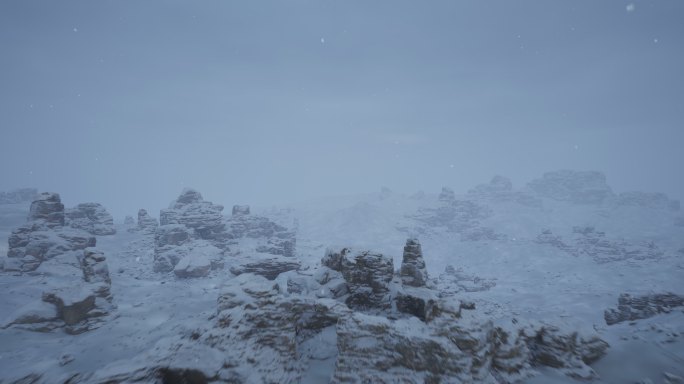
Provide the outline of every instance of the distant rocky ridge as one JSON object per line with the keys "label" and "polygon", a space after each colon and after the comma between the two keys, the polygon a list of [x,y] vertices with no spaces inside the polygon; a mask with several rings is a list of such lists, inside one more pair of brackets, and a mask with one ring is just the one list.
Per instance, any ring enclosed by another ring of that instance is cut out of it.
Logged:
{"label": "distant rocky ridge", "polygon": [[582,171],[560,170],[562,171],[549,172],[545,173],[542,178],[534,180],[528,183],[527,187],[533,191],[539,196],[556,200],[561,200],[579,204],[599,204],[610,198],[615,196],[612,190],[607,184],[605,175],[601,172],[589,171]]}

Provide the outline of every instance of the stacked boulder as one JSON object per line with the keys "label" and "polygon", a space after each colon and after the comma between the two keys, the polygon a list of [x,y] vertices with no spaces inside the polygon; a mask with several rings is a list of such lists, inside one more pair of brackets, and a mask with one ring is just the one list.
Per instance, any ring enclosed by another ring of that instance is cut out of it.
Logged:
{"label": "stacked boulder", "polygon": [[67,225],[73,228],[80,229],[94,235],[112,235],[116,233],[113,222],[113,218],[105,208],[99,203],[82,203],[74,207],[65,211],[65,220]]}
{"label": "stacked boulder", "polygon": [[58,193],[41,193],[31,205],[27,223],[14,230],[8,240],[9,249],[4,267],[5,270],[27,272],[36,270],[43,261],[68,252],[80,250],[95,246],[97,240],[92,235],[82,230],[66,227],[64,206]]}
{"label": "stacked boulder", "polygon": [[[217,247],[226,236],[222,215],[223,206],[204,201],[200,193],[191,189],[186,189],[181,194],[167,209],[160,211],[160,224],[155,233],[154,270],[158,272],[174,272],[177,276],[183,278],[207,276],[211,269],[222,268],[223,250]],[[141,222],[139,214],[139,227]]]}
{"label": "stacked boulder", "polygon": [[617,308],[612,308],[605,311],[603,316],[608,326],[621,322],[649,318],[662,313],[667,313],[675,308],[684,306],[684,296],[671,293],[661,293],[659,294],[651,294],[640,296],[632,296],[628,294],[622,294],[618,299],[618,304]]}

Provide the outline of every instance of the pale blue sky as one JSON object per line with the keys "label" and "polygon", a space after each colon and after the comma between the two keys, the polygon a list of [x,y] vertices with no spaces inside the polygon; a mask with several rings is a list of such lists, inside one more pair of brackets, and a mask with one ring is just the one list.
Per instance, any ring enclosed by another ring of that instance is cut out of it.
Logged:
{"label": "pale blue sky", "polygon": [[0,127],[3,145],[0,154],[0,190],[24,186],[60,192],[68,206],[83,201],[101,201],[119,216],[145,206],[156,213],[187,186],[195,187],[208,198],[229,206],[236,203],[267,205],[322,195],[376,191],[383,185],[402,192],[436,191],[444,184],[462,192],[496,174],[508,175],[517,187],[548,170],[563,168],[604,171],[616,191],[637,189],[663,192],[684,200],[684,126],[684,2],[676,0],[642,1],[286,1],[59,1],[7,0],[0,2]]}

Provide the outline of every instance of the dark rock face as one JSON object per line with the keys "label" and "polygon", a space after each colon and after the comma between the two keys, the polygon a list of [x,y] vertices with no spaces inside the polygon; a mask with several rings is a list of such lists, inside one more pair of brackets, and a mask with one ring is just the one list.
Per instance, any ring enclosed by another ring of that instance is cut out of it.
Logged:
{"label": "dark rock face", "polygon": [[562,170],[558,171],[545,173],[541,179],[537,179],[529,182],[527,186],[539,196],[556,200],[567,201],[578,204],[599,204],[614,196],[611,188],[607,185],[605,176],[602,172]]}
{"label": "dark rock face", "polygon": [[556,368],[575,369],[581,372],[587,365],[592,363],[604,356],[609,346],[606,342],[597,337],[593,337],[588,339],[581,338],[577,333],[568,334],[562,334],[557,328],[551,327],[543,327],[526,333],[522,333],[530,352],[530,360],[533,365],[541,365]]}
{"label": "dark rock face", "polygon": [[622,294],[618,299],[618,307],[615,309],[609,309],[604,312],[604,318],[607,324],[610,325],[626,321],[630,321],[649,318],[661,313],[668,313],[674,308],[684,306],[684,296],[671,293],[663,293],[635,297],[628,294]]}
{"label": "dark rock face", "polygon": [[347,247],[337,253],[330,251],[322,260],[323,265],[342,274],[347,284],[349,291],[349,296],[346,301],[347,305],[351,308],[364,310],[377,309],[386,309],[390,307],[389,294],[389,284],[393,277],[394,271],[393,260],[381,254],[368,251],[354,252]]}
{"label": "dark rock face", "polygon": [[26,202],[33,201],[37,198],[38,194],[37,190],[33,188],[23,188],[5,192],[0,192],[0,204],[14,204]]}
{"label": "dark rock face", "polygon": [[619,206],[635,206],[653,209],[676,211],[680,211],[680,202],[676,200],[670,200],[666,194],[662,193],[654,193],[638,192],[626,192],[619,194],[616,203]]}
{"label": "dark rock face", "polygon": [[413,238],[407,240],[404,248],[400,274],[402,280],[402,284],[415,287],[425,286],[428,277],[420,243],[417,239]]}
{"label": "dark rock face", "polygon": [[408,288],[398,292],[395,298],[395,300],[397,311],[414,316],[422,321],[427,322],[438,316],[440,312],[436,296],[431,291],[424,289],[412,289]]}
{"label": "dark rock face", "polygon": [[56,193],[49,193],[45,192],[40,194],[36,200],[32,202],[30,209],[28,220],[31,221],[35,221],[42,220],[49,227],[56,227],[63,226],[65,222],[64,206],[61,202],[60,194]]}
{"label": "dark rock face", "polygon": [[9,249],[7,255],[8,259],[3,268],[8,270],[28,272],[37,269],[43,261],[68,252],[80,250],[90,247],[95,246],[96,239],[84,231],[64,227],[64,208],[57,193],[43,193],[32,203],[28,222],[12,231],[8,241]]}
{"label": "dark rock face", "polygon": [[65,210],[66,224],[73,228],[81,229],[94,235],[112,235],[116,233],[113,222],[113,218],[101,204],[97,203],[82,203],[73,208]]}
{"label": "dark rock face", "polygon": [[209,240],[214,240],[218,236],[225,231],[225,227],[222,214],[224,207],[204,200],[199,192],[191,189],[186,189],[181,194],[168,208],[160,211],[160,225],[176,224],[180,224],[192,229],[198,238]]}
{"label": "dark rock face", "polygon": [[297,270],[301,266],[299,262],[274,258],[272,259],[267,259],[241,265],[235,266],[230,269],[233,274],[238,275],[245,273],[251,273],[262,276],[269,280],[274,280],[282,273],[293,270]]}

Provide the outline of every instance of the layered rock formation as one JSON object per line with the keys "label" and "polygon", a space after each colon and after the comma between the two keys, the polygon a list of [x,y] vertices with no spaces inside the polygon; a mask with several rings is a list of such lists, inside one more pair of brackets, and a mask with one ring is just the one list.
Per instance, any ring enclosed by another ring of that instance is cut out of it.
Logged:
{"label": "layered rock formation", "polygon": [[609,309],[604,312],[604,318],[607,324],[610,325],[626,321],[630,321],[649,318],[661,313],[668,313],[675,308],[684,306],[684,296],[671,293],[663,293],[659,294],[652,294],[641,296],[632,296],[628,294],[621,294],[618,300],[618,307]]}
{"label": "layered rock formation", "polygon": [[77,229],[81,229],[93,235],[112,235],[116,233],[113,222],[113,218],[101,204],[97,203],[82,203],[74,207],[65,211],[66,225]]}
{"label": "layered rock formation", "polygon": [[96,239],[85,231],[64,227],[65,219],[64,207],[58,193],[42,193],[31,205],[27,223],[12,231],[8,241],[9,248],[4,268],[6,270],[21,271],[26,272],[36,270],[43,261],[68,252],[95,246]]}
{"label": "layered rock formation", "polygon": [[215,240],[226,231],[224,226],[222,212],[225,207],[204,200],[199,192],[192,189],[185,189],[177,199],[171,203],[168,209],[161,210],[160,215],[160,226],[175,224],[182,225],[192,230],[196,238],[208,240]]}
{"label": "layered rock formation", "polygon": [[420,243],[417,239],[411,238],[406,241],[406,245],[404,246],[403,257],[400,272],[402,283],[405,285],[416,287],[422,287],[426,284],[428,277]]}

